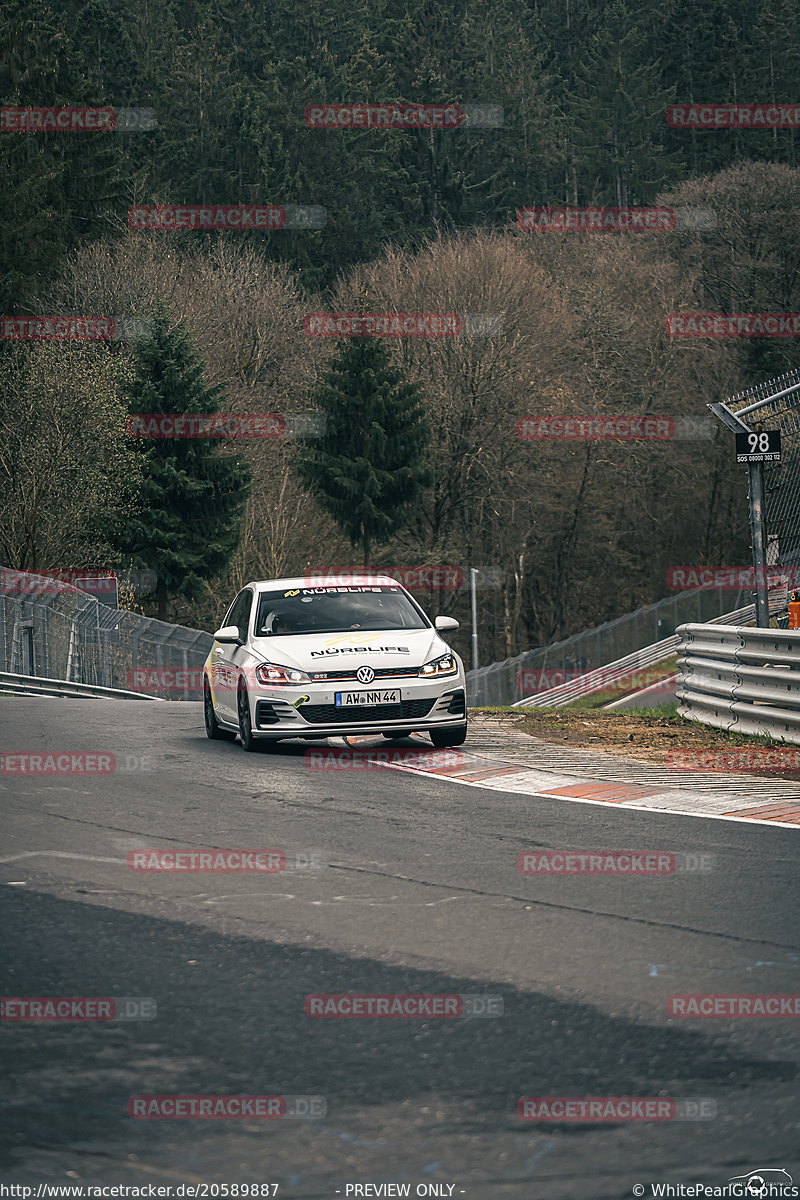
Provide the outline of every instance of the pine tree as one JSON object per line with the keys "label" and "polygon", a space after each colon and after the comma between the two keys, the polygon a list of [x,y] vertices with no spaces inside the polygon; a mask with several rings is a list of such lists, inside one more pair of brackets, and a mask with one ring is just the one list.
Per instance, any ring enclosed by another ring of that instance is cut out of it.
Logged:
{"label": "pine tree", "polygon": [[[287,237],[278,246],[287,245],[306,271],[322,256],[328,271],[320,282],[330,283],[342,268],[377,256],[387,240],[404,241],[420,234],[426,225],[419,183],[408,161],[409,143],[422,135],[413,131],[364,129],[331,130],[306,128],[302,114],[306,106],[321,103],[391,103],[406,99],[399,89],[390,55],[380,47],[386,36],[372,36],[362,17],[334,11],[329,3],[318,4],[319,32],[309,42],[297,63],[285,63],[283,91],[297,115],[287,126],[287,146],[296,161],[297,202],[323,205],[329,222],[319,235],[298,234],[293,247]],[[306,21],[309,10],[303,9],[300,25]]]}
{"label": "pine tree", "polygon": [[[135,566],[153,569],[158,574],[157,595],[159,619],[166,619],[169,596],[198,599],[205,581],[227,567],[240,541],[240,519],[250,487],[251,475],[248,466],[207,438],[175,439],[136,442],[147,461],[137,509],[127,526],[120,549],[133,557]],[[203,366],[181,324],[174,325],[166,308],[159,302],[152,313],[150,336],[137,347],[136,375],[126,394],[131,414],[211,414],[219,412],[222,387],[206,385]]]}
{"label": "pine tree", "polygon": [[[63,257],[77,245],[101,232],[103,208],[120,204],[120,156],[118,135],[99,131],[76,133],[13,131],[0,134],[0,207],[5,215],[3,240],[0,246],[0,311],[28,312],[32,295],[59,266]],[[96,78],[90,76],[85,60],[70,35],[66,15],[47,0],[37,0],[31,5],[19,0],[10,0],[0,8],[0,75],[3,107],[96,106],[106,102]]]}
{"label": "pine tree", "polygon": [[455,131],[442,145],[459,163],[461,211],[456,214],[460,225],[488,222],[505,226],[518,208],[559,198],[564,188],[559,188],[558,149],[562,123],[553,103],[555,81],[545,65],[545,33],[535,14],[523,12],[514,0],[473,0],[465,11],[459,40],[462,50],[458,81],[453,80],[465,100],[480,102],[486,100],[503,108],[502,127]]}
{"label": "pine tree", "polygon": [[[156,156],[159,187],[172,199],[177,196],[189,203],[240,203],[241,199],[233,184],[236,174],[233,146],[236,139],[236,101],[242,82],[235,68],[232,51],[221,51],[217,43],[218,30],[213,9],[206,13],[177,48],[168,79],[163,80],[163,100],[172,127],[181,131],[179,137],[165,137]],[[274,197],[264,197],[269,203]]]}
{"label": "pine tree", "polygon": [[311,398],[326,415],[326,433],[298,464],[298,475],[354,546],[360,545],[367,566],[374,542],[384,542],[411,522],[419,511],[423,490],[433,482],[432,472],[424,460],[431,436],[417,385],[403,382],[400,372],[391,364],[388,353],[378,340],[354,338],[346,340],[331,363],[323,384]]}
{"label": "pine tree", "polygon": [[664,151],[665,109],[675,99],[673,85],[661,86],[659,67],[647,58],[645,32],[640,21],[636,21],[625,0],[613,0],[605,12],[602,27],[590,41],[577,68],[575,87],[570,103],[578,176],[584,201],[623,205],[652,203],[659,190],[681,174],[679,155]]}

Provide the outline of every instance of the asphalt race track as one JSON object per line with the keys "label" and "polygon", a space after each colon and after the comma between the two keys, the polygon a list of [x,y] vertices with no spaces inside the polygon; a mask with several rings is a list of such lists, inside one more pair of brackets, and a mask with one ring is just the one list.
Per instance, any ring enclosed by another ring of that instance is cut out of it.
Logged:
{"label": "asphalt race track", "polygon": [[[409,1195],[617,1200],[662,1182],[722,1184],[731,1177],[769,1166],[800,1178],[796,1076],[799,1054],[796,1019],[670,1019],[666,1000],[674,994],[800,994],[797,830],[577,804],[488,790],[392,769],[322,771],[308,768],[309,743],[283,743],[270,753],[246,755],[238,744],[206,741],[200,704],[2,697],[3,752],[100,752],[115,756],[117,770],[104,776],[2,774],[3,997],[148,997],[158,1005],[153,1020],[57,1023],[2,1021],[4,1075],[2,1181],[8,1183],[173,1185],[212,1183],[277,1183],[284,1199],[358,1195],[348,1184],[410,1184]],[[502,1016],[314,1019],[304,1012],[305,997],[319,993],[477,995],[502,999]],[[278,1120],[135,1120],[126,1112],[130,1096],[176,1094],[322,1097],[325,1108]],[[516,867],[520,851],[682,851],[705,856],[714,869],[656,876],[524,876]],[[558,1122],[520,1120],[516,1104],[522,1096],[703,1099],[717,1115],[701,1120]],[[277,849],[287,856],[284,872],[215,873],[131,871],[128,853],[150,849]]]}

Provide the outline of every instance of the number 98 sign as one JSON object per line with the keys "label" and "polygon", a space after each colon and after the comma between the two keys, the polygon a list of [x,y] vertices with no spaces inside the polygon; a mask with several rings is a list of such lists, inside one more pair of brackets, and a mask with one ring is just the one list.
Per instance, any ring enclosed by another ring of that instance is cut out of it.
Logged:
{"label": "number 98 sign", "polygon": [[763,431],[761,432],[737,432],[735,436],[736,440],[736,456],[738,464],[761,463],[779,463],[781,459],[781,435],[779,431]]}

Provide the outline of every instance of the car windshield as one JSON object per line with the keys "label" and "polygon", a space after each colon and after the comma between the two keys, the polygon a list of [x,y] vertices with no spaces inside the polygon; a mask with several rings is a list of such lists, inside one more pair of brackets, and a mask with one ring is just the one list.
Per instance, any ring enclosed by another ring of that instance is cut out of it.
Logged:
{"label": "car windshield", "polygon": [[358,585],[326,588],[300,588],[283,591],[264,592],[260,594],[256,636],[265,637],[286,635],[321,634],[360,631],[407,630],[429,628],[430,624],[416,604],[399,587]]}

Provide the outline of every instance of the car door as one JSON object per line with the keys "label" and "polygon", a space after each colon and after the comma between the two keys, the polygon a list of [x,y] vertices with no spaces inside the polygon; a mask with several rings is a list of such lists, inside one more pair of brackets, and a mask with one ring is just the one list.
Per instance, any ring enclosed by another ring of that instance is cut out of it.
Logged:
{"label": "car door", "polygon": [[[212,669],[215,679],[215,696],[218,715],[223,719],[235,724],[238,720],[237,705],[237,686],[239,667],[245,657],[243,647],[230,643],[220,643],[214,647],[214,661]],[[243,589],[236,598],[222,625],[236,625],[243,643],[247,640],[250,615],[252,606],[253,594],[250,589]]]}

